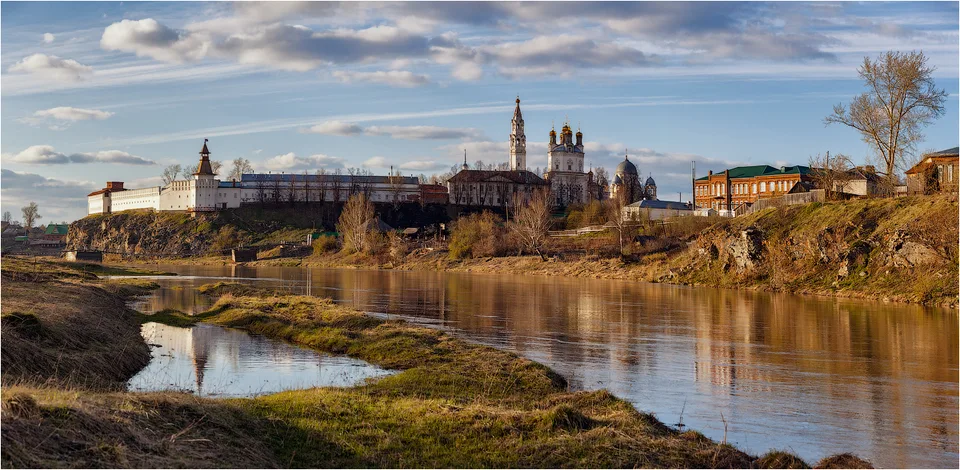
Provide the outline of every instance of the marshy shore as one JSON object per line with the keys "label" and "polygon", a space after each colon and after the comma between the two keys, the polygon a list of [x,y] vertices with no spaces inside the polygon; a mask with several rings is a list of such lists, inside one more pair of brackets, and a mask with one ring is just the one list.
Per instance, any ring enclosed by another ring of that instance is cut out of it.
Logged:
{"label": "marshy shore", "polygon": [[[128,467],[132,466],[203,467],[678,467],[803,468],[807,463],[789,453],[773,451],[758,458],[696,432],[675,430],[606,391],[570,392],[563,377],[544,366],[511,353],[463,341],[443,332],[391,320],[376,319],[327,300],[232,284],[206,285],[200,291],[217,300],[207,312],[191,317],[173,311],[147,317],[127,308],[125,301],[154,287],[150,281],[130,279],[100,280],[87,271],[59,263],[38,262],[32,265],[13,259],[3,259],[3,464],[12,467]],[[349,355],[399,373],[356,387],[294,390],[254,398],[213,399],[175,392],[135,393],[123,391],[123,383],[149,360],[149,350],[138,330],[145,320],[184,326],[198,321],[236,328],[329,353]],[[825,468],[869,466],[865,461],[842,454],[817,463]]]}

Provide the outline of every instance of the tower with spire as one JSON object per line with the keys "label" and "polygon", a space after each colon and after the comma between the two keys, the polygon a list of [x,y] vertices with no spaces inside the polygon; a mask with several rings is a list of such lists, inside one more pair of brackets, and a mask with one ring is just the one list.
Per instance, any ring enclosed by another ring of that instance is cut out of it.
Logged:
{"label": "tower with spire", "polygon": [[526,170],[526,140],[524,130],[524,123],[520,107],[519,95],[516,99],[516,106],[511,123],[510,146],[510,170],[515,171]]}

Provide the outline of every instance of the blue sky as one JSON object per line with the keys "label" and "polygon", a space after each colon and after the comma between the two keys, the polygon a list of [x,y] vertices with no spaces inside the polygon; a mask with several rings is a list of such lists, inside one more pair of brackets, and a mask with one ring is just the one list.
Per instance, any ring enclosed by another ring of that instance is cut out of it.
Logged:
{"label": "blue sky", "polygon": [[507,162],[507,139],[515,96],[522,97],[530,167],[545,165],[547,132],[566,119],[583,130],[589,165],[613,169],[627,151],[643,173],[656,178],[662,199],[689,198],[690,161],[696,160],[698,174],[741,164],[806,164],[810,156],[827,151],[848,154],[859,164],[871,153],[852,129],[822,125],[833,104],[845,102],[863,90],[855,71],[864,58],[889,50],[922,50],[936,68],[937,85],[950,93],[946,115],[927,129],[920,151],[958,145],[958,3],[348,3],[3,3],[0,65],[2,181],[2,208],[19,217],[19,208],[32,200],[39,203],[46,223],[85,216],[85,194],[114,179],[135,187],[159,184],[159,175],[168,164],[194,165],[203,138],[209,138],[214,160],[250,159],[259,171],[298,171],[361,166],[381,175],[392,165],[409,175],[441,173],[460,161],[466,148],[470,161]]}

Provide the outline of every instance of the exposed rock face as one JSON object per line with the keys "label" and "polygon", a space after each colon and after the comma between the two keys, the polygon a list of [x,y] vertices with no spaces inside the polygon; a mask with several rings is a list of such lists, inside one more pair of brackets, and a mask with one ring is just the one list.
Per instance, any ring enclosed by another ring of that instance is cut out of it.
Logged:
{"label": "exposed rock face", "polygon": [[128,212],[115,214],[87,217],[74,222],[70,226],[66,242],[68,249],[82,249],[99,250],[111,253],[146,255],[166,255],[187,256],[204,254],[209,248],[211,241],[216,234],[211,222],[215,219],[216,215],[198,215],[194,217],[179,213]]}
{"label": "exposed rock face", "polygon": [[763,233],[755,227],[749,227],[739,232],[739,236],[732,239],[726,247],[726,251],[730,254],[734,264],[739,270],[749,270],[754,269],[761,260],[763,256]]}
{"label": "exposed rock face", "polygon": [[902,230],[897,230],[893,235],[890,240],[887,247],[891,262],[894,266],[901,267],[912,267],[923,264],[932,264],[938,261],[940,257],[936,250],[912,239],[909,234]]}

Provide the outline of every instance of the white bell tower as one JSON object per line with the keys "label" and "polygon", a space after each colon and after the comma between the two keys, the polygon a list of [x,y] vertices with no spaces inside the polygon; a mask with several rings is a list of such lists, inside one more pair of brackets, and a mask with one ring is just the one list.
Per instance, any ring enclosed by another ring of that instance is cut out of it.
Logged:
{"label": "white bell tower", "polygon": [[510,170],[515,171],[526,170],[526,140],[524,130],[524,123],[519,105],[521,100],[517,97],[516,102],[516,106],[511,124],[510,145]]}

